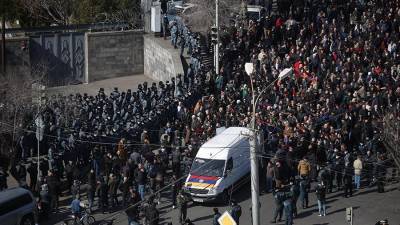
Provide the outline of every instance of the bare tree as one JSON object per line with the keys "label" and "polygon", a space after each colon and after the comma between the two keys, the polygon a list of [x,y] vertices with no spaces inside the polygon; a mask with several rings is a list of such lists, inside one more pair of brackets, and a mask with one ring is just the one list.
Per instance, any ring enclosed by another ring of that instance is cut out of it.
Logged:
{"label": "bare tree", "polygon": [[53,24],[63,25],[67,25],[72,23],[72,18],[74,7],[74,0],[20,0],[21,5],[32,18],[35,18],[48,23]]}
{"label": "bare tree", "polygon": [[31,73],[18,73],[14,71],[8,71],[4,76],[0,76],[0,152],[10,157],[14,157],[17,147],[18,140],[22,133],[26,131],[33,122],[35,116],[37,111],[37,106],[34,102],[34,99],[38,97],[37,91],[33,89],[34,84],[45,84],[46,82],[49,69],[49,65],[45,58],[32,65]]}
{"label": "bare tree", "polygon": [[[183,15],[183,18],[186,24],[190,26],[192,31],[197,32],[201,32],[203,33],[208,31],[210,27],[215,24],[215,0],[190,0],[190,4],[194,4],[194,10],[192,10],[187,14]],[[221,26],[226,26],[231,23],[231,20],[234,19],[239,12],[241,7],[242,0],[219,0],[219,20]]]}
{"label": "bare tree", "polygon": [[32,99],[31,92],[31,82],[28,76],[21,76],[11,72],[0,78],[3,85],[0,88],[0,135],[2,149],[0,149],[2,153],[9,155],[16,150],[16,143],[22,128],[26,127],[25,119],[31,110],[31,103]]}
{"label": "bare tree", "polygon": [[113,12],[108,15],[108,22],[119,23],[126,23],[127,25],[126,29],[135,29],[142,28],[143,22],[142,18],[141,17],[141,12],[140,5],[138,5],[128,9],[123,9],[117,10]]}

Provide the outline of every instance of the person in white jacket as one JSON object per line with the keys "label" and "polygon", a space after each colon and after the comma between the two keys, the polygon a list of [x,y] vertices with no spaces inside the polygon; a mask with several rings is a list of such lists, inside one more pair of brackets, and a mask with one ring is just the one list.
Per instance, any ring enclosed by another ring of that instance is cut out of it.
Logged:
{"label": "person in white jacket", "polygon": [[354,182],[357,190],[358,189],[360,188],[361,173],[363,168],[363,164],[361,158],[360,154],[356,159],[353,164],[354,170]]}

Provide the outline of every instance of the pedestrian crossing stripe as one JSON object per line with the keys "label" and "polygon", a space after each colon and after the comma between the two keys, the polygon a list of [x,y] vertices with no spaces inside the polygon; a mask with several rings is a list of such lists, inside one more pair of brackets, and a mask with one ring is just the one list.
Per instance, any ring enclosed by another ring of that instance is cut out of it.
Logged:
{"label": "pedestrian crossing stripe", "polygon": [[219,217],[218,222],[221,225],[237,225],[236,221],[234,220],[228,211],[226,211]]}

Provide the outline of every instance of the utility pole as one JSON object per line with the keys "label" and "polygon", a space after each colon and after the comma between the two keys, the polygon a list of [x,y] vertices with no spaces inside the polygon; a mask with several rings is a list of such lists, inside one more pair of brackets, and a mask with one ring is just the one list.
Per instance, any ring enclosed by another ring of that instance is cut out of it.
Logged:
{"label": "utility pole", "polygon": [[252,219],[253,225],[260,225],[260,210],[259,205],[260,207],[259,196],[259,172],[258,168],[257,147],[257,143],[256,120],[256,112],[257,102],[254,90],[253,80],[253,76],[254,68],[252,63],[246,63],[245,67],[246,71],[250,78],[251,87],[252,93],[252,118],[251,122],[250,145],[250,150],[251,172],[251,185],[252,207]]}
{"label": "utility pole", "polygon": [[44,174],[41,174],[40,169],[40,141],[42,141],[44,133],[44,128],[43,119],[41,115],[42,99],[42,94],[45,88],[45,87],[40,84],[40,82],[38,82],[36,87],[38,95],[38,99],[37,117],[35,121],[36,127],[37,150],[37,170],[38,178],[41,178],[39,177],[44,176]]}
{"label": "utility pole", "polygon": [[253,82],[254,67],[253,63],[245,63],[245,70],[250,78],[251,89],[252,93],[252,119],[251,123],[250,146],[250,150],[251,172],[251,184],[252,206],[252,217],[253,225],[260,225],[260,217],[259,186],[259,176],[257,150],[257,143],[256,120],[256,110],[258,102],[263,93],[275,84],[276,81],[281,80],[288,76],[292,73],[292,70],[288,68],[282,71],[277,78],[268,85],[256,95]]}
{"label": "utility pole", "polygon": [[[38,133],[37,142],[37,175],[39,179],[41,177],[40,170],[40,145],[41,127],[37,128]],[[41,118],[40,114],[41,102],[40,90],[39,93],[39,97],[38,102],[39,100],[38,107],[38,113],[37,111],[38,117],[38,123],[40,123]]]}
{"label": "utility pole", "polygon": [[[253,108],[252,122],[251,127],[250,145],[250,149],[251,171],[251,185],[252,207],[252,217],[253,225],[260,225],[260,210],[259,205],[260,207],[259,196],[259,172],[258,167],[257,146],[257,135],[255,121],[256,120],[255,115],[255,105]],[[255,100],[253,96],[253,101]]]}
{"label": "utility pole", "polygon": [[1,51],[1,62],[2,66],[1,71],[4,75],[6,71],[6,62],[5,45],[6,47],[5,38],[5,10],[4,3],[3,1],[3,6],[2,24],[2,34]]}
{"label": "utility pole", "polygon": [[214,47],[215,47],[214,56],[215,54],[215,71],[218,76],[219,72],[219,45],[220,41],[219,28],[219,0],[215,0],[216,6],[216,12],[215,25],[217,29],[217,42]]}

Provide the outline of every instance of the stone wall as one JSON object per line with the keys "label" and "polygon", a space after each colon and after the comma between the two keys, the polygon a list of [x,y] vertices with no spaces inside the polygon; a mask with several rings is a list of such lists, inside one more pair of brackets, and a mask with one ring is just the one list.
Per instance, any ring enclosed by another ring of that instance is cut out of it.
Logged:
{"label": "stone wall", "polygon": [[165,81],[170,80],[178,74],[184,74],[182,63],[180,57],[179,51],[175,49],[171,46],[169,41],[165,41],[152,35],[144,35],[144,74],[155,80],[160,81]]}
{"label": "stone wall", "polygon": [[[6,72],[12,75],[30,75],[31,64],[30,60],[29,47],[29,38],[23,37],[16,38],[6,38]],[[1,53],[1,44],[0,46],[0,51]],[[1,37],[0,40],[1,43]],[[1,58],[0,59],[1,64]]]}
{"label": "stone wall", "polygon": [[87,82],[130,75],[139,74],[143,74],[144,70],[143,63],[143,31],[123,31],[119,32],[106,32],[86,33],[85,42],[86,40],[86,71],[85,73]]}

